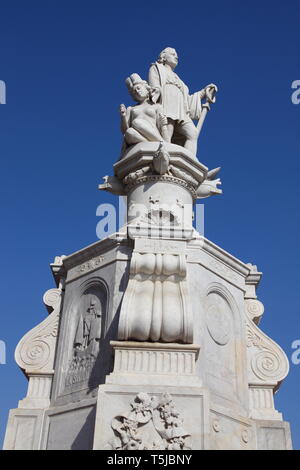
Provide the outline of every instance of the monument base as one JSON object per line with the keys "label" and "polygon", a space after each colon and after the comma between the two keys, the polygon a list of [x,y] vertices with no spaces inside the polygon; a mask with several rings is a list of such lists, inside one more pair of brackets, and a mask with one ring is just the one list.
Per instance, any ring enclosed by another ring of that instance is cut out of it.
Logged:
{"label": "monument base", "polygon": [[194,344],[160,343],[129,341],[110,341],[114,352],[114,368],[112,373],[106,377],[106,383],[99,386],[98,394],[93,448],[99,450],[201,450],[208,449],[215,450],[230,449],[234,450],[277,449],[291,449],[291,441],[289,424],[278,419],[260,420],[239,414],[233,410],[216,404],[196,373],[195,365],[198,358],[200,347]]}
{"label": "monument base", "polygon": [[[67,450],[109,449],[113,450],[138,449],[186,450],[191,449],[262,449],[271,450],[292,448],[289,424],[283,421],[281,413],[276,410],[273,395],[288,372],[288,362],[282,350],[258,328],[257,324],[263,312],[263,306],[257,299],[255,290],[262,274],[251,264],[246,265],[208,240],[199,237],[192,240],[130,240],[120,233],[55,262],[52,267],[58,287],[47,292],[44,300],[51,314],[22,339],[17,349],[18,362],[26,371],[29,381],[27,396],[19,404],[19,408],[10,411],[4,449]],[[143,313],[150,303],[155,314],[157,304],[165,306],[163,319],[167,313],[170,327],[174,327],[174,314],[178,305],[185,321],[188,338],[191,330],[194,343],[137,341],[128,340],[115,341],[122,307],[131,315],[136,312],[136,325],[141,326]],[[92,300],[97,308],[102,328],[101,339],[79,353],[75,341],[82,317]],[[143,296],[132,305],[126,298],[126,291],[145,292],[143,281],[150,291],[157,284],[175,287],[166,304],[160,304],[160,290],[153,289],[154,294],[146,303]],[[149,274],[140,272],[151,259],[156,261]],[[95,361],[87,362],[94,351],[98,353]]]}
{"label": "monument base", "polygon": [[[283,421],[265,420],[256,420],[235,414],[230,410],[219,407],[211,402],[209,391],[204,387],[149,384],[132,385],[108,383],[99,387],[97,403],[94,439],[93,450],[102,450],[212,450],[292,450],[292,444],[289,423]],[[142,416],[136,420],[136,408],[142,409]],[[167,401],[167,413],[162,407]]]}

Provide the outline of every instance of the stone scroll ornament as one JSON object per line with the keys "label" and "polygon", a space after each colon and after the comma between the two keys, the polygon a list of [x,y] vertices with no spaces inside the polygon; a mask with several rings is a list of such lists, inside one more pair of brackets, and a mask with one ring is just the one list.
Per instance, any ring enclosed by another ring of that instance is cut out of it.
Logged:
{"label": "stone scroll ornament", "polygon": [[193,343],[193,335],[192,315],[186,282],[186,259],[184,254],[173,254],[145,253],[133,252],[130,268],[130,279],[124,297],[120,317],[118,335],[118,340],[132,340],[162,342],[174,342]]}
{"label": "stone scroll ornament", "polygon": [[287,357],[283,350],[256,325],[257,319],[261,317],[264,311],[263,303],[255,299],[249,299],[245,301],[247,337],[247,346],[248,368],[249,382],[261,385],[267,384],[268,385],[272,384],[275,392],[283,379],[287,376],[289,369],[289,365]]}
{"label": "stone scroll ornament", "polygon": [[187,450],[191,449],[188,441],[191,436],[183,427],[183,422],[170,394],[166,393],[162,395],[159,399],[141,391],[135,398],[131,404],[131,410],[117,416],[112,420],[111,425],[116,437],[109,442],[109,446],[116,450]]}
{"label": "stone scroll ornament", "polygon": [[57,337],[60,311],[61,297],[61,289],[53,288],[45,292],[43,299],[44,303],[50,314],[45,320],[26,334],[21,340],[17,346],[15,354],[15,359],[20,368],[24,370],[27,375],[32,372],[49,373],[53,373]]}

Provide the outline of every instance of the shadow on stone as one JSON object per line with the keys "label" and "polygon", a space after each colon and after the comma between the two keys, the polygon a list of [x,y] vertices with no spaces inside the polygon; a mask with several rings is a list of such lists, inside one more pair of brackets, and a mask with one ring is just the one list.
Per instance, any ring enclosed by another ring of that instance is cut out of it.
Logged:
{"label": "shadow on stone", "polygon": [[95,417],[96,405],[90,412],[87,417],[85,422],[71,446],[71,450],[89,450],[93,448],[94,429],[95,425]]}

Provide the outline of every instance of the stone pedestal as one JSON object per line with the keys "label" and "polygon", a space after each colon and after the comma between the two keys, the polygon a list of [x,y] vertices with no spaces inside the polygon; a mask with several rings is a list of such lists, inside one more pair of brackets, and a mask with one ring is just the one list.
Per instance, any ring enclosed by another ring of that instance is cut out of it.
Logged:
{"label": "stone pedestal", "polygon": [[111,344],[114,350],[114,370],[106,379],[106,383],[113,384],[129,384],[134,385],[147,384],[170,385],[185,385],[183,386],[195,385],[199,386],[201,382],[195,371],[195,365],[199,352],[200,346],[192,344],[158,343],[114,341]]}
{"label": "stone pedestal", "polygon": [[28,395],[10,412],[4,449],[148,449],[172,450],[199,449],[290,449],[291,445],[289,426],[275,408],[273,396],[288,373],[288,360],[280,347],[262,332],[258,325],[264,310],[256,295],[256,288],[262,275],[254,265],[244,263],[200,235],[192,228],[192,203],[199,194],[207,196],[210,182],[208,169],[181,147],[171,144],[165,147],[169,155],[157,155],[158,143],[137,144],[116,164],[114,182],[120,194],[128,194],[128,224],[119,232],[68,256],[57,257],[51,267],[57,287],[47,292],[43,300],[50,315],[22,339],[16,349],[16,361],[29,379]]}

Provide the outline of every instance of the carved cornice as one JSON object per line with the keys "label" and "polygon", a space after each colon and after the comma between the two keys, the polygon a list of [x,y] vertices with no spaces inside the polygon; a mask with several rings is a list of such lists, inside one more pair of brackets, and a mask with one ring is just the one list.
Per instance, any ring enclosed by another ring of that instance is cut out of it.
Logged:
{"label": "carved cornice", "polygon": [[247,285],[251,285],[255,286],[256,289],[262,277],[262,272],[259,272],[257,269],[256,265],[252,265],[251,263],[247,263],[247,265],[250,269],[250,271],[245,281]]}
{"label": "carved cornice", "polygon": [[64,255],[60,256],[56,256],[53,263],[49,264],[55,281],[58,288],[60,281],[66,277],[66,272],[65,268],[63,264],[63,260],[67,256]]}
{"label": "carved cornice", "polygon": [[104,254],[108,251],[121,246],[127,246],[129,247],[133,245],[133,243],[130,239],[126,238],[126,234],[117,233],[112,236],[96,242],[78,251],[67,256],[63,261],[64,266],[67,271],[76,266],[81,265],[86,262],[92,258],[96,258]]}
{"label": "carved cornice", "polygon": [[246,276],[249,274],[249,267],[244,263],[227,252],[209,240],[204,238],[203,250],[219,259],[230,266],[232,268],[240,273],[241,275]]}
{"label": "carved cornice", "polygon": [[[200,261],[197,257],[197,252],[202,251],[210,256],[212,262],[204,265],[209,269],[215,270],[217,269],[213,262],[215,260],[216,263],[220,262],[223,264],[224,268],[231,272],[230,277],[241,275],[245,279],[249,275],[250,271],[249,266],[233,256],[209,240],[204,237],[201,237],[194,240],[189,241],[187,247],[188,258],[188,262],[193,263],[193,262],[197,263]],[[223,274],[220,272],[221,276]],[[231,280],[234,282],[234,279]]]}
{"label": "carved cornice", "polygon": [[139,185],[154,182],[162,182],[166,183],[175,184],[183,187],[189,191],[192,195],[193,199],[196,199],[197,197],[195,189],[192,184],[189,183],[185,181],[174,176],[164,175],[147,175],[136,179],[133,183],[127,185],[126,188],[126,192],[130,192],[133,188]]}

